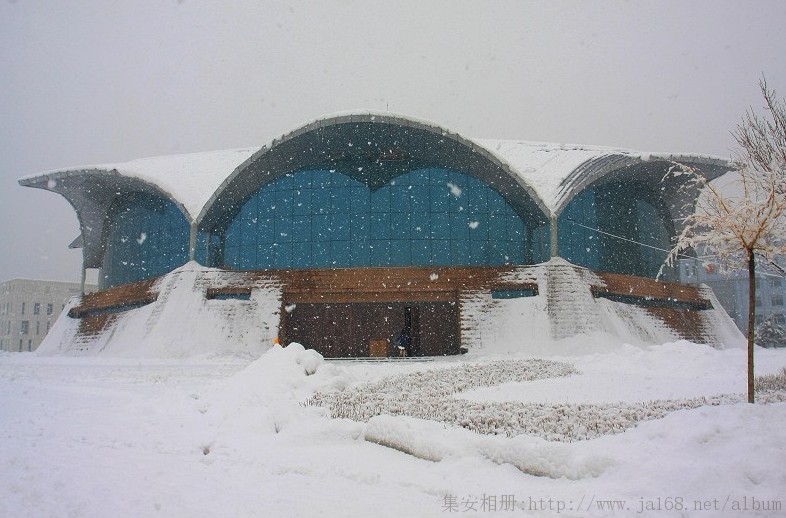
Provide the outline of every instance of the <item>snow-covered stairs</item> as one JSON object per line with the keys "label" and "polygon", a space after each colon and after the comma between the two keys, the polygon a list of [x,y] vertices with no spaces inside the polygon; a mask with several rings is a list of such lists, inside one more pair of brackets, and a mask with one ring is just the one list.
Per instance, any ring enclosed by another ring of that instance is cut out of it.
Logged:
{"label": "snow-covered stairs", "polygon": [[492,328],[494,324],[493,314],[497,305],[495,300],[490,297],[487,293],[477,292],[463,292],[459,298],[460,306],[461,343],[463,347],[471,346],[483,349],[485,340],[490,340],[494,337]]}
{"label": "snow-covered stairs", "polygon": [[547,306],[553,339],[559,339],[585,333],[590,333],[598,329],[600,316],[585,276],[572,265],[561,259],[553,259],[547,265],[547,273],[546,277],[548,302]]}
{"label": "snow-covered stairs", "polygon": [[151,313],[144,326],[144,336],[148,336],[152,331],[158,322],[165,307],[170,294],[177,284],[176,280],[179,276],[177,274],[161,278],[161,285],[159,285],[159,291],[158,296]]}

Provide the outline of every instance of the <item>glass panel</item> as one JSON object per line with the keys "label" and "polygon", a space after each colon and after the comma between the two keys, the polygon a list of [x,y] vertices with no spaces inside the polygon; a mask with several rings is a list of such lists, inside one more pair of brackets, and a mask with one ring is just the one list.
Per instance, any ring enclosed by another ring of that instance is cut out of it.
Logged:
{"label": "glass panel", "polygon": [[332,239],[343,241],[350,241],[351,231],[351,215],[347,212],[340,212],[331,216],[331,233]]}
{"label": "glass panel", "polygon": [[450,240],[432,240],[432,250],[433,264],[443,266],[454,264],[451,259]]}
{"label": "glass panel", "polygon": [[390,242],[386,240],[370,240],[369,244],[370,254],[369,253],[370,261],[370,265],[377,266],[385,266],[390,265]]}
{"label": "glass panel", "polygon": [[348,240],[344,241],[331,241],[331,262],[333,266],[341,266],[348,267],[351,263],[351,242]]}
{"label": "glass panel", "polygon": [[412,263],[418,265],[429,265],[434,264],[431,252],[431,242],[428,240],[420,239],[411,241]]}
{"label": "glass panel", "polygon": [[[470,240],[485,242],[489,240],[489,218],[487,214],[483,214],[481,218],[477,216],[468,222],[468,232]],[[501,236],[505,234],[497,234]]]}
{"label": "glass panel", "polygon": [[370,235],[372,239],[388,239],[390,236],[390,214],[386,213],[379,213],[377,214],[372,214],[371,216]]}
{"label": "glass panel", "polygon": [[390,237],[392,240],[403,239],[409,239],[410,235],[411,220],[409,212],[403,212],[399,213],[392,213],[390,217]]}
{"label": "glass panel", "polygon": [[410,240],[392,240],[390,243],[390,265],[407,265],[411,264]]}
{"label": "glass panel", "polygon": [[464,240],[451,240],[451,264],[456,265],[470,265],[469,241]]}
{"label": "glass panel", "polygon": [[450,236],[453,241],[464,241],[469,239],[469,222],[466,214],[462,212],[451,213],[450,224]]}
{"label": "glass panel", "polygon": [[312,255],[313,267],[322,268],[329,267],[331,266],[330,247],[330,241],[316,241],[312,243]]}

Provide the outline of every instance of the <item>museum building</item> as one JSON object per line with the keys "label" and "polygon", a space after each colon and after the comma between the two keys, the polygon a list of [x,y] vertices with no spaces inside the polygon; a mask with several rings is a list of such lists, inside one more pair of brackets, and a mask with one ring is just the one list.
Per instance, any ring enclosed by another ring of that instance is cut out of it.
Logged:
{"label": "museum building", "polygon": [[[108,347],[110,338],[134,313],[149,339],[157,327],[185,326],[183,319],[161,318],[172,292],[189,278],[194,299],[180,310],[218,319],[227,339],[240,331],[246,341],[255,334],[263,344],[274,338],[302,343],[329,357],[399,355],[393,339],[403,329],[410,335],[409,356],[456,354],[488,339],[488,321],[496,321],[495,309],[520,298],[522,304],[540,304],[551,340],[598,329],[610,307],[619,315],[644,314],[652,326],[674,337],[714,343],[729,341],[716,331],[730,323],[708,289],[678,285],[676,270],[663,264],[672,240],[681,231],[683,219],[694,210],[697,194],[681,176],[668,174],[677,163],[699,169],[712,179],[732,169],[728,161],[704,156],[646,153],[600,147],[466,138],[438,125],[392,114],[350,113],[317,119],[259,148],[142,159],[120,164],[68,168],[21,178],[22,186],[46,189],[64,196],[76,211],[82,232],[72,245],[83,249],[83,272],[98,268],[99,292],[86,295],[67,309],[72,331],[61,333],[59,349]],[[643,330],[639,335],[654,339],[660,331]]]}

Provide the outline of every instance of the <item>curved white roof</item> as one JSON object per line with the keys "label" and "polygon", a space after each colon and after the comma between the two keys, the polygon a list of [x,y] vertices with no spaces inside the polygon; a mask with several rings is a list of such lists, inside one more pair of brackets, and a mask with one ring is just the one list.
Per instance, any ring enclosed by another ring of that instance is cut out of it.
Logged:
{"label": "curved white roof", "polygon": [[[139,180],[157,187],[170,198],[185,209],[187,219],[194,221],[222,182],[254,155],[275,145],[281,139],[274,139],[271,143],[255,148],[232,149],[136,159],[128,162],[69,167],[26,176],[19,180],[21,185],[46,188],[55,191],[58,178],[89,171],[110,173]],[[608,147],[537,142],[471,138],[467,139],[494,155],[534,190],[551,212],[559,212],[567,179],[583,164],[591,160],[607,157],[625,157],[644,162],[657,159],[696,161],[717,166],[729,165],[725,160],[715,157],[642,152]],[[391,114],[368,112],[349,112],[312,120],[306,126],[336,117],[365,116],[390,118]],[[407,117],[410,121],[426,125],[437,126],[430,123]]]}
{"label": "curved white roof", "polygon": [[633,152],[595,146],[586,146],[507,140],[473,139],[477,143],[492,152],[504,162],[509,164],[512,170],[527,182],[538,194],[551,211],[554,213],[560,198],[560,188],[571,173],[588,160],[600,158],[605,156],[622,154],[629,155]]}
{"label": "curved white roof", "polygon": [[[609,175],[619,178],[635,173],[636,179],[653,185],[660,184],[664,171],[664,162],[677,161],[700,167],[713,178],[731,169],[728,161],[714,157],[640,152],[606,147],[558,144],[507,140],[467,139],[439,125],[405,116],[371,112],[349,112],[318,118],[260,147],[195,153],[133,160],[128,162],[64,168],[24,177],[19,180],[20,185],[50,190],[66,197],[77,212],[85,245],[85,263],[90,267],[101,263],[101,239],[106,213],[116,195],[138,191],[159,194],[172,200],[184,214],[189,223],[201,223],[219,198],[241,197],[265,181],[265,167],[292,168],[305,152],[313,155],[322,142],[319,132],[325,128],[363,123],[386,125],[398,128],[418,153],[434,153],[448,160],[467,160],[470,168],[482,162],[498,171],[491,179],[510,193],[523,188],[530,200],[530,206],[536,206],[545,218],[557,216],[575,195],[590,184]],[[665,196],[674,202],[679,199],[679,184],[660,185]],[[676,221],[684,217],[684,208],[672,208],[672,219]],[[427,134],[433,150],[423,151],[424,143],[418,140]],[[333,152],[340,150],[336,145],[351,145],[340,141],[331,143]],[[657,163],[658,167],[648,167],[647,163]]]}
{"label": "curved white roof", "polygon": [[235,149],[136,159],[128,162],[71,167],[49,171],[21,178],[19,183],[27,186],[45,178],[48,190],[54,190],[60,177],[91,171],[119,174],[124,177],[137,179],[157,187],[187,211],[186,217],[193,222],[212,194],[227,176],[261,148]]}

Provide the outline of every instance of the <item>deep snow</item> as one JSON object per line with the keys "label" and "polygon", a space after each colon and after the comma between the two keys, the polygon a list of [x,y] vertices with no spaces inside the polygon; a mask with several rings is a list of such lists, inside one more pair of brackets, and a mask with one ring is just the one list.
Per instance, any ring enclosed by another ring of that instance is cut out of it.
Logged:
{"label": "deep snow", "polygon": [[[377,416],[365,423],[327,417],[327,409],[302,404],[317,391],[327,393],[375,384],[391,376],[486,365],[510,358],[525,362],[526,356],[461,357],[418,363],[325,362],[312,351],[295,345],[272,349],[255,361],[231,357],[173,360],[94,357],[44,357],[23,353],[0,354],[0,516],[170,516],[611,516],[776,516],[786,514],[786,403],[720,405],[677,411],[612,435],[574,442],[551,442],[532,435],[483,435],[434,421],[404,416]],[[477,402],[599,404],[735,394],[744,391],[744,349],[719,350],[684,342],[648,347],[623,346],[592,354],[547,359],[573,366],[578,374],[525,381],[509,381],[461,392],[461,398]],[[786,366],[786,351],[757,349],[757,373],[774,373]],[[611,504],[625,510],[609,511]]]}

